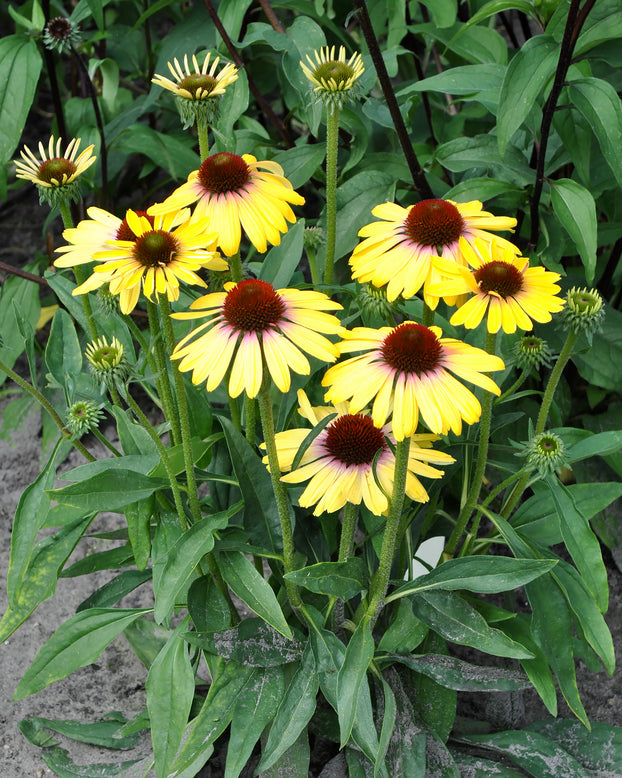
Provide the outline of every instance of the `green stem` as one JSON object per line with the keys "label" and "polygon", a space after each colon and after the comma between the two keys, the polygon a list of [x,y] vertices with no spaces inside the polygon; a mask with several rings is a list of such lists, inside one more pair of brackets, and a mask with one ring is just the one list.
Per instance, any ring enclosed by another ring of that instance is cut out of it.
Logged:
{"label": "green stem", "polygon": [[107,440],[105,436],[95,427],[92,431],[96,438],[107,448],[113,453],[115,457],[121,457],[122,455],[111,442]]}
{"label": "green stem", "polygon": [[408,469],[410,438],[397,442],[396,448],[393,492],[385,529],[378,568],[371,582],[370,589],[370,597],[365,616],[370,617],[372,629],[378,617],[387,591],[398,538],[398,533],[405,496],[405,488]]}
{"label": "green stem", "polygon": [[435,311],[431,309],[424,300],[423,306],[422,325],[428,327],[432,326],[434,322],[435,315]]}
{"label": "green stem", "polygon": [[181,499],[180,487],[177,481],[168,456],[168,452],[146,416],[138,404],[126,389],[126,398],[129,405],[155,444],[165,468],[171,487],[173,494],[175,506],[183,532],[188,530],[188,523]]}
{"label": "green stem", "polygon": [[205,161],[209,155],[208,123],[204,121],[197,121],[197,130],[200,150],[201,162]]}
{"label": "green stem", "polygon": [[5,373],[17,384],[35,399],[48,413],[57,425],[63,437],[69,440],[72,444],[88,461],[93,462],[95,459],[79,440],[72,437],[71,432],[67,429],[62,420],[50,403],[34,386],[23,379],[2,361],[0,361],[0,369]]}
{"label": "green stem", "polygon": [[495,399],[493,404],[496,405],[500,403],[513,394],[524,382],[528,376],[531,371],[530,367],[523,369],[517,380],[513,383],[511,387],[504,392],[497,398]]}
{"label": "green stem", "polygon": [[254,448],[256,444],[256,404],[255,400],[245,395],[246,428],[245,430],[246,438],[250,446]]}
{"label": "green stem", "polygon": [[[478,451],[475,469],[466,501],[461,510],[456,523],[445,548],[445,555],[450,557],[454,553],[479,497],[487,463],[489,442],[492,417],[492,409],[493,395],[489,392],[485,392],[482,401],[482,408],[480,420]],[[496,334],[488,332],[486,336],[486,351],[490,354],[495,354]]]}
{"label": "green stem", "polygon": [[[537,419],[534,434],[536,436],[544,432],[549,411],[560,379],[578,338],[578,334],[570,329],[562,349],[552,371],[542,399],[540,410]],[[502,508],[500,515],[506,519],[511,513],[520,499],[529,479],[529,473],[525,473],[515,487]]]}
{"label": "green stem", "polygon": [[[88,327],[92,340],[98,339],[98,334],[94,319],[91,303],[88,293],[80,294],[87,322]],[[65,230],[74,227],[73,219],[68,201],[60,201],[59,208]],[[86,272],[82,265],[74,265],[73,270],[78,286],[85,282],[86,278]]]}
{"label": "green stem", "polygon": [[231,276],[233,282],[238,283],[243,279],[243,274],[241,260],[239,251],[227,259],[228,260]]}
{"label": "green stem", "polygon": [[324,280],[325,284],[333,284],[336,237],[336,223],[337,209],[336,202],[337,180],[338,139],[339,123],[339,110],[336,106],[328,110],[327,122],[326,153],[326,198],[327,220],[326,259],[325,261]]}
{"label": "green stem", "polygon": [[163,407],[165,416],[170,425],[173,442],[177,446],[181,441],[181,431],[179,418],[171,387],[168,369],[168,362],[164,350],[164,346],[160,329],[160,320],[158,308],[153,302],[147,301],[147,307],[154,354],[156,366],[156,384]]}
{"label": "green stem", "polygon": [[[190,424],[184,383],[182,374],[179,370],[177,363],[173,363],[173,371],[181,432],[181,437],[188,488],[188,495],[194,524],[201,519],[201,512],[195,476],[192,449]],[[170,357],[175,347],[175,340],[172,323],[170,316],[171,311],[168,299],[162,295],[160,302],[166,346]]]}
{"label": "green stem", "polygon": [[[283,541],[284,568],[285,574],[296,570],[294,556],[295,551],[292,528],[286,492],[284,485],[280,479],[280,468],[276,443],[272,408],[268,385],[260,391],[258,400],[260,415],[268,458],[271,478],[281,525]],[[292,582],[285,579],[285,585],[287,594],[291,604],[296,609],[300,607],[302,602],[297,586]]]}
{"label": "green stem", "polygon": [[359,511],[359,506],[353,503],[347,502],[344,509],[343,519],[340,543],[338,561],[341,562],[345,561],[352,555],[354,546],[354,536],[357,526]]}
{"label": "green stem", "polygon": [[317,254],[315,249],[311,248],[307,248],[306,252],[310,270],[312,283],[316,288],[321,282],[320,275],[318,271],[317,258]]}

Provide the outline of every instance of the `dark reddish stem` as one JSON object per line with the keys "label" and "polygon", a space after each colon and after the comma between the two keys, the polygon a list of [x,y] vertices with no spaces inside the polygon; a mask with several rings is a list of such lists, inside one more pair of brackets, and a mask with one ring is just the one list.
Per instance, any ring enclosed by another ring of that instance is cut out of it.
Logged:
{"label": "dark reddish stem", "polygon": [[259,3],[266,17],[273,28],[276,32],[284,33],[285,31],[277,17],[269,1],[270,0],[258,0]]}
{"label": "dark reddish stem", "polygon": [[575,44],[587,16],[597,0],[587,0],[583,8],[579,8],[580,0],[571,0],[566,25],[561,43],[558,63],[552,88],[544,107],[540,131],[540,140],[535,157],[536,179],[530,207],[531,229],[529,244],[529,250],[533,250],[537,244],[539,236],[539,206],[545,177],[544,172],[546,153],[554,114],[571,63]]}
{"label": "dark reddish stem", "polygon": [[354,0],[354,5],[357,10],[362,30],[388,107],[406,160],[416,189],[423,199],[432,199],[434,196],[415,153],[411,142],[388,74],[383,60],[378,41],[371,22],[365,0]]}
{"label": "dark reddish stem", "polygon": [[[266,116],[274,126],[288,148],[294,147],[294,143],[284,123],[273,110],[268,102],[262,94],[248,72],[246,72],[250,91]],[[236,47],[223,26],[216,10],[210,0],[204,0],[204,4],[217,30],[221,36],[229,52],[231,57],[240,69],[245,69],[245,64],[237,51]]]}

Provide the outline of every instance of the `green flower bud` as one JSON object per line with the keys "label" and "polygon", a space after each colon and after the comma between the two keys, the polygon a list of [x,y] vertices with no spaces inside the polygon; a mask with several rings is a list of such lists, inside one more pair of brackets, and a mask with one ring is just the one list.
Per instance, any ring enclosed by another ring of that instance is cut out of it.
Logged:
{"label": "green flower bud", "polygon": [[90,401],[79,401],[72,404],[67,411],[66,421],[67,427],[74,436],[80,437],[84,434],[97,428],[104,415],[102,411],[96,405]]}
{"label": "green flower bud", "polygon": [[533,335],[526,335],[514,345],[513,352],[516,364],[520,369],[525,370],[544,366],[549,367],[552,359],[552,354],[547,343],[543,340]]}
{"label": "green flower bud", "polygon": [[596,289],[579,288],[573,287],[567,294],[566,300],[567,304],[561,314],[565,327],[577,334],[584,332],[590,341],[593,334],[602,328],[605,314],[603,299]]}

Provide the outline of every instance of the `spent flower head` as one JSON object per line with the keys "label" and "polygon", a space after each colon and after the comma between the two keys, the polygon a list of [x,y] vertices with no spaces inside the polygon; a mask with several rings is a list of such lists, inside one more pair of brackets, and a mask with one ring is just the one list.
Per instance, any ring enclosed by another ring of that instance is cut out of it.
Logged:
{"label": "spent flower head", "polygon": [[338,57],[335,56],[335,46],[326,46],[312,52],[316,61],[306,54],[307,63],[300,61],[304,74],[313,87],[313,91],[316,99],[324,103],[331,113],[336,109],[340,110],[343,106],[354,99],[360,90],[360,84],[358,80],[364,71],[361,55],[357,52],[347,59],[345,47],[340,46]]}
{"label": "spent flower head", "polygon": [[513,353],[516,364],[520,369],[525,370],[544,366],[549,367],[552,359],[552,353],[547,343],[539,337],[532,335],[526,335],[513,346]]}
{"label": "spent flower head", "polygon": [[567,293],[566,300],[567,304],[563,314],[563,322],[566,328],[577,334],[584,332],[590,341],[593,334],[602,328],[605,312],[603,299],[597,290],[593,288],[582,288],[572,287]]}
{"label": "spent flower head", "polygon": [[73,435],[80,437],[88,432],[95,430],[104,416],[103,412],[96,404],[91,401],[86,400],[73,403],[68,409],[66,417],[66,421],[67,427]]}
{"label": "spent flower head", "polygon": [[211,123],[217,114],[219,98],[225,93],[226,87],[238,79],[238,69],[231,63],[226,64],[216,73],[220,57],[215,57],[210,66],[211,53],[207,51],[201,67],[194,53],[189,62],[188,55],[184,55],[183,68],[177,58],[167,63],[173,79],[156,74],[152,80],[153,83],[175,94],[177,105],[184,128],[188,128],[195,123]]}
{"label": "spent flower head", "polygon": [[64,53],[68,51],[79,42],[81,38],[79,25],[73,22],[67,17],[59,16],[49,20],[45,26],[43,33],[43,42],[46,48],[50,50],[56,50],[60,53]]}
{"label": "spent flower head", "polygon": [[52,134],[46,149],[41,141],[38,145],[40,159],[26,145],[20,152],[22,160],[15,160],[16,170],[16,177],[30,181],[37,186],[41,203],[46,202],[52,207],[74,200],[78,200],[80,195],[78,178],[97,160],[92,153],[94,146],[90,145],[76,157],[82,139],[72,139],[62,154],[62,138],[55,139]]}

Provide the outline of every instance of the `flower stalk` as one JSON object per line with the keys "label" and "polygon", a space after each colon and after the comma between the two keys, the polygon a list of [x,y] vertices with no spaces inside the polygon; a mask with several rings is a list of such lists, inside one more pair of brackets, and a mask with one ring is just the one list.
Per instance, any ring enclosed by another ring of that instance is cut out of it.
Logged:
{"label": "flower stalk", "polygon": [[[492,415],[493,395],[489,392],[485,392],[482,401],[482,409],[480,419],[478,447],[478,452],[475,469],[466,500],[460,512],[456,523],[445,548],[445,555],[449,558],[455,551],[478,500],[484,477],[487,462]],[[496,333],[487,332],[486,339],[486,351],[494,356],[496,345]],[[474,532],[478,528],[474,526]],[[480,521],[477,517],[476,522]]]}
{"label": "flower stalk", "polygon": [[328,106],[327,112],[326,163],[326,192],[327,226],[326,253],[324,276],[324,283],[328,285],[333,284],[336,240],[336,228],[337,206],[336,200],[339,120],[340,111],[338,106]]}
{"label": "flower stalk", "polygon": [[388,587],[392,564],[394,559],[398,538],[398,534],[405,497],[405,490],[410,448],[410,436],[396,443],[394,481],[393,492],[385,529],[378,568],[371,581],[369,602],[364,616],[370,619],[372,629],[379,616]]}
{"label": "flower stalk", "polygon": [[170,382],[166,357],[160,329],[158,306],[147,300],[147,307],[154,354],[157,371],[156,378],[156,384],[162,403],[165,416],[171,427],[172,440],[175,445],[181,443],[181,428],[176,406],[173,396]]}
{"label": "flower stalk", "polygon": [[[296,568],[294,557],[295,550],[288,502],[285,487],[280,478],[280,468],[276,443],[272,408],[269,391],[269,382],[267,382],[258,395],[258,402],[272,483],[282,530],[284,566],[285,573],[293,572]],[[285,579],[286,591],[291,605],[296,609],[300,608],[302,602],[297,586],[292,582]]]}

